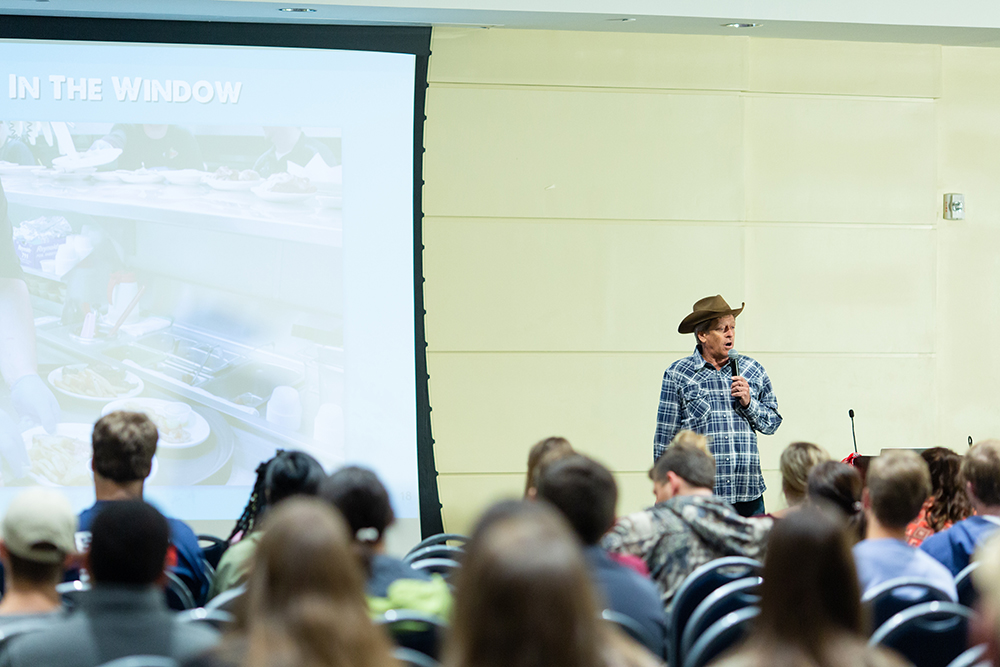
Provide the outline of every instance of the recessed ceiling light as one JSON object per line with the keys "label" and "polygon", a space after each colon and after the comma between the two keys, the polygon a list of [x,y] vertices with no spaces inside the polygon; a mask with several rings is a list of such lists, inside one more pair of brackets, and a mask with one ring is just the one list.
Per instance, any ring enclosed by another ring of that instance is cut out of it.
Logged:
{"label": "recessed ceiling light", "polygon": [[624,17],[622,18],[614,18],[606,19],[606,21],[613,22],[633,22],[637,20],[634,18],[628,17]]}
{"label": "recessed ceiling light", "polygon": [[738,29],[753,28],[763,25],[759,23],[746,23],[734,22],[732,23],[722,24],[722,28],[723,27]]}
{"label": "recessed ceiling light", "polygon": [[286,7],[278,9],[279,11],[286,12],[311,13],[316,12],[316,9],[311,8],[297,7]]}

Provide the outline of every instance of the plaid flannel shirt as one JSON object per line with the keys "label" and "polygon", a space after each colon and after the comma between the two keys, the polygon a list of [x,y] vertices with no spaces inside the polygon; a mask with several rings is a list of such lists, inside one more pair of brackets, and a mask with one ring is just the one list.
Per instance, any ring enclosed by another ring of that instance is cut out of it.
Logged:
{"label": "plaid flannel shirt", "polygon": [[732,373],[729,361],[718,371],[702,357],[697,347],[692,355],[674,362],[664,373],[653,449],[654,461],[661,455],[679,430],[688,429],[708,436],[710,449],[716,462],[715,494],[729,502],[746,502],[760,497],[766,488],[761,470],[756,433],[773,434],[783,420],[777,410],[777,400],[770,381],[763,367],[755,360],[744,355],[739,355],[739,370],[750,386],[751,402],[745,409],[731,395]]}

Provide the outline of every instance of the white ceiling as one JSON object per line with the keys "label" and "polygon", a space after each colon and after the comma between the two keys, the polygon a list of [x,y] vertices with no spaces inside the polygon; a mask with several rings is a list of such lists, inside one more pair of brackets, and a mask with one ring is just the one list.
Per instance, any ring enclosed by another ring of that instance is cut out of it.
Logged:
{"label": "white ceiling", "polygon": [[[765,37],[933,43],[978,46],[1000,46],[1000,2],[993,0],[748,0],[356,0],[350,5],[327,0],[273,2],[256,0],[0,0],[0,13],[42,15],[271,22],[392,24],[401,25],[453,25],[541,29],[702,34],[746,34]],[[734,21],[758,21],[763,26],[738,32],[721,24]],[[290,6],[316,9],[314,13],[290,13],[277,10]]]}

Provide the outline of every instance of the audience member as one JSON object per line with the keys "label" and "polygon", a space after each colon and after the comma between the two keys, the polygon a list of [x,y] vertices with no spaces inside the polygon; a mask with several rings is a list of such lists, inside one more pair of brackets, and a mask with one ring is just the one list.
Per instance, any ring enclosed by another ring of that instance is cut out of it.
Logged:
{"label": "audience member", "polygon": [[960,472],[962,457],[951,450],[940,447],[924,450],[920,455],[927,463],[930,471],[932,487],[932,495],[925,502],[916,520],[910,523],[906,532],[907,542],[912,546],[917,547],[929,536],[951,527],[955,523],[969,517],[973,512],[961,480]]}
{"label": "audience member", "polygon": [[166,607],[162,588],[165,567],[168,561],[170,528],[166,519],[153,507],[139,500],[125,500],[105,505],[93,520],[90,549],[84,560],[91,576],[93,589],[77,594],[75,611],[45,629],[13,639],[0,656],[0,665],[7,667],[50,665],[65,667],[93,667],[118,658],[138,654],[164,656],[180,660],[193,656],[215,645],[218,640],[217,632],[207,625],[179,622],[177,616]]}
{"label": "audience member", "polygon": [[976,515],[955,523],[951,528],[926,538],[920,548],[942,563],[955,575],[967,566],[977,546],[1000,525],[1000,440],[988,440],[975,444],[963,458],[960,469],[962,480],[972,508]]}
{"label": "audience member", "polygon": [[558,509],[567,520],[583,544],[583,551],[595,589],[604,605],[637,621],[659,645],[655,653],[661,656],[665,654],[666,620],[657,588],[651,581],[628,568],[613,561],[599,545],[600,539],[615,522],[615,509],[617,501],[617,487],[611,472],[598,462],[581,455],[571,455],[552,464],[545,469],[538,480],[537,499],[548,502]]}
{"label": "audience member", "polygon": [[[92,436],[93,457],[92,462],[96,501],[94,505],[80,513],[78,530],[89,531],[95,516],[110,503],[125,500],[139,500],[143,499],[145,479],[150,475],[153,455],[156,451],[158,435],[155,425],[145,414],[117,411],[102,417],[95,425]],[[198,604],[204,602],[210,584],[204,568],[203,554],[195,534],[189,526],[180,520],[168,518],[171,542],[176,550],[177,564],[171,568],[191,590]]]}
{"label": "audience member", "polygon": [[0,603],[0,626],[28,620],[45,622],[58,618],[63,608],[60,595],[56,591],[56,585],[62,581],[64,570],[75,557],[75,541],[76,517],[68,500],[59,493],[51,489],[33,488],[20,493],[10,504],[2,523],[2,539],[0,543],[0,559],[3,563],[5,575],[5,591]]}
{"label": "audience member", "polygon": [[668,610],[677,589],[685,577],[698,567],[716,558],[727,556],[744,556],[761,559],[765,551],[767,534],[773,522],[769,517],[745,518],[739,515],[732,506],[713,494],[715,471],[715,462],[706,445],[705,437],[681,430],[650,471],[657,503],[646,510],[621,518],[602,540],[602,545],[610,551],[628,553],[642,557],[653,574],[660,591],[663,604]]}
{"label": "audience member", "polygon": [[810,473],[807,480],[807,504],[828,503],[842,512],[847,524],[847,528],[852,544],[864,538],[866,529],[865,515],[862,502],[863,481],[859,472],[853,465],[835,461],[825,461],[816,465]]}
{"label": "audience member", "polygon": [[[249,531],[244,527],[241,540],[227,549],[220,560],[209,593],[209,598],[244,583],[248,576],[254,555],[264,531],[255,529],[261,515],[286,498],[298,495],[316,495],[320,484],[326,477],[322,465],[313,457],[301,451],[279,451],[276,456],[269,460],[263,470],[259,469],[258,478],[247,509],[255,512],[254,518],[248,519],[246,509],[238,524],[251,527]],[[262,502],[254,499],[263,496]]]}
{"label": "audience member", "polygon": [[787,506],[768,515],[777,519],[783,518],[791,511],[798,509],[805,501],[808,476],[812,469],[819,463],[830,460],[830,455],[820,446],[807,442],[794,442],[787,447],[780,456],[779,465],[782,476],[782,490]]}
{"label": "audience member", "polygon": [[537,481],[543,462],[548,463],[575,452],[569,441],[562,437],[554,436],[543,439],[531,447],[528,458],[525,491],[525,497],[530,498],[534,497],[536,491]]}
{"label": "audience member", "polygon": [[267,515],[247,587],[246,603],[237,610],[237,628],[217,649],[187,663],[187,667],[234,667],[245,665],[315,667],[336,665],[340,667],[395,667],[387,637],[373,625],[369,617],[364,594],[364,577],[351,550],[351,542],[345,522],[325,503],[313,498],[297,497],[283,502]]}
{"label": "audience member", "polygon": [[906,450],[885,452],[871,462],[867,477],[868,486],[863,492],[863,503],[867,519],[866,539],[854,545],[853,551],[862,594],[888,580],[903,577],[921,578],[932,582],[947,592],[957,601],[957,593],[953,578],[946,568],[922,551],[907,544],[905,540],[906,527],[917,516],[924,501],[930,495],[931,485],[927,464],[916,453]]}
{"label": "audience member", "polygon": [[908,663],[895,654],[880,647],[869,647],[865,638],[858,582],[850,550],[850,539],[840,518],[811,505],[790,514],[771,531],[764,568],[761,592],[760,614],[747,640],[734,652],[714,663],[714,667],[798,667],[805,665],[816,667],[902,667]]}
{"label": "audience member", "polygon": [[372,612],[380,613],[395,608],[407,608],[447,617],[451,606],[450,591],[443,579],[412,568],[406,563],[385,553],[385,532],[394,521],[394,514],[387,491],[373,471],[361,467],[349,466],[336,471],[320,485],[319,496],[338,509],[349,525],[355,549],[367,579],[366,590]]}
{"label": "audience member", "polygon": [[973,560],[979,563],[979,567],[972,573],[973,582],[978,595],[976,606],[976,614],[970,623],[968,645],[973,646],[982,644],[986,646],[986,653],[975,663],[979,667],[986,667],[1000,664],[1000,533],[996,533],[984,539]]}
{"label": "audience member", "polygon": [[457,583],[454,618],[442,665],[449,667],[650,667],[661,664],[653,656],[600,619],[586,565],[577,541],[562,518],[543,503],[508,501],[494,506],[483,515],[473,532]]}

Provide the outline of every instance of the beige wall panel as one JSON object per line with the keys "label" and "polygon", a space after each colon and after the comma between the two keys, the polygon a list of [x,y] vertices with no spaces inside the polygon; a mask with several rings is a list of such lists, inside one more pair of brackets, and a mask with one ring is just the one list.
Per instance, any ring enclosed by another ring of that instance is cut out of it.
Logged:
{"label": "beige wall panel", "polygon": [[[1000,221],[1000,188],[995,187],[1000,178],[1000,124],[997,120],[1000,109],[1000,52],[995,49],[945,47],[943,51],[943,95],[938,104],[940,143],[940,160],[939,195],[948,192],[960,192],[966,195],[966,217],[968,222],[996,224]],[[940,195],[936,202],[941,208],[942,202]]]}
{"label": "beige wall panel", "polygon": [[469,534],[475,523],[484,510],[497,501],[523,497],[524,476],[519,474],[442,474],[437,477],[439,496],[442,506],[442,514],[445,531],[463,534]]}
{"label": "beige wall panel", "polygon": [[876,455],[883,446],[906,447],[930,447],[936,445],[935,380],[935,359],[931,356],[874,357],[866,356],[761,354],[755,356],[765,367],[775,389],[783,422],[773,436],[757,436],[763,469],[778,469],[780,454],[793,441],[809,441],[821,445],[838,461],[853,451],[849,408],[854,410],[859,453]]}
{"label": "beige wall panel", "polygon": [[[505,221],[428,218],[423,226],[426,324],[429,351],[460,351],[469,350],[618,351],[685,350],[694,346],[691,337],[677,334],[677,325],[698,298],[710,293],[722,293],[734,301],[743,287],[743,231],[735,225],[695,225]],[[705,256],[710,254],[713,272],[705,274]]]}
{"label": "beige wall panel", "polygon": [[753,326],[739,344],[748,350],[779,352],[804,352],[929,353],[934,351],[936,271],[935,230],[915,228],[800,227],[774,225],[754,228],[748,231],[746,295],[747,309],[741,319],[753,313]]}
{"label": "beige wall panel", "polygon": [[736,37],[565,31],[435,28],[433,32],[428,77],[430,82],[585,86],[594,87],[741,90],[745,82],[747,37]]}
{"label": "beige wall panel", "polygon": [[767,512],[772,512],[778,510],[787,506],[781,488],[781,475],[779,470],[769,469],[762,470],[765,481],[766,488],[764,495],[765,508]]}
{"label": "beige wall panel", "polygon": [[914,223],[934,221],[938,206],[936,175],[936,132],[934,104],[926,101],[897,101],[789,96],[751,96],[746,98],[746,161],[747,219],[765,221]]}
{"label": "beige wall panel", "polygon": [[749,42],[749,75],[748,90],[761,92],[810,93],[862,96],[910,97],[936,97],[940,96],[941,49],[938,45],[751,38]]}
{"label": "beige wall panel", "polygon": [[742,100],[735,94],[678,94],[528,89],[433,87],[428,92],[424,168],[424,213],[433,216],[532,217],[595,219],[737,220],[743,216]]}
{"label": "beige wall panel", "polygon": [[941,417],[940,445],[964,451],[969,434],[976,441],[989,438],[1000,438],[1000,412],[997,408],[997,385],[1000,372],[1000,348],[993,333],[1000,329],[1000,264],[1000,227],[967,221],[947,222],[940,235],[942,302],[940,306],[939,355],[939,410]]}
{"label": "beige wall panel", "polygon": [[620,472],[615,474],[619,497],[617,507],[617,516],[624,516],[644,509],[653,505],[655,501],[652,491],[652,484],[646,471],[641,472]]}
{"label": "beige wall panel", "polygon": [[602,460],[612,469],[624,471],[646,471],[652,463],[652,441],[663,370],[674,358],[666,354],[488,354],[428,353],[432,427],[437,468],[442,472],[524,473],[529,447],[544,437],[558,434],[569,439],[575,447]]}

